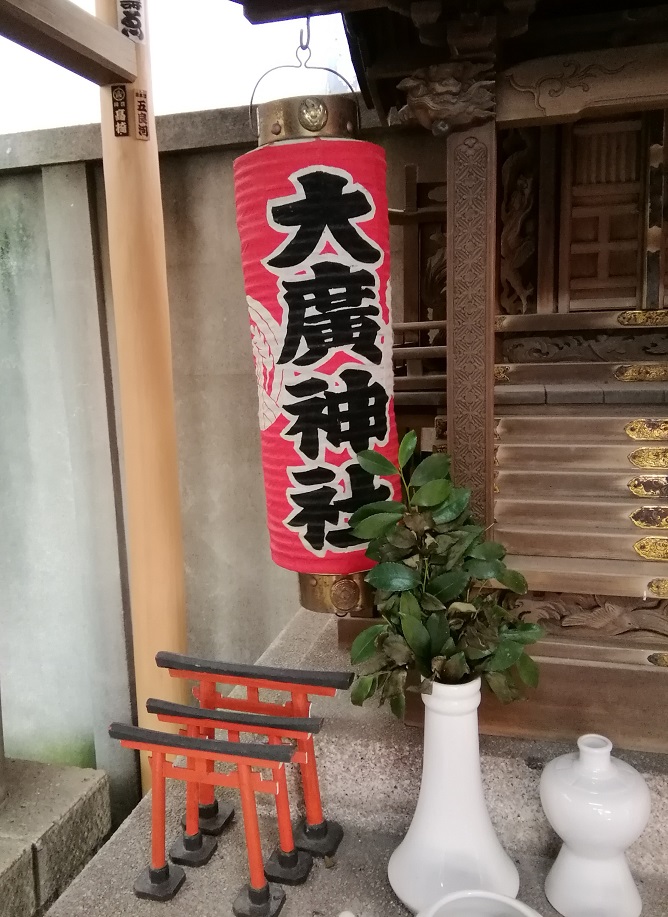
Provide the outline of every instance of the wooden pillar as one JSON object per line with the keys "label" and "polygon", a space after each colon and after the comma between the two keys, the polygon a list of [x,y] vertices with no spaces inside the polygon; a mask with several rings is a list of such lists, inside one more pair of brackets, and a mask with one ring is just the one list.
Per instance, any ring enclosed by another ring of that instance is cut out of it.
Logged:
{"label": "wooden pillar", "polygon": [[[101,92],[103,157],[113,306],[116,335],[122,435],[125,509],[129,564],[131,607],[138,721],[140,725],[155,725],[155,718],[146,714],[145,701],[151,695],[183,703],[185,688],[181,679],[171,679],[166,669],[158,669],[153,658],[160,648],[183,653],[186,649],[184,570],[172,374],[170,330],[163,217],[146,25],[146,0],[142,3],[137,17],[131,8],[124,32],[137,43],[137,81],[124,87],[103,87]],[[97,16],[117,27],[121,0],[97,0]],[[145,789],[150,785],[150,770],[142,755],[142,782]]]}
{"label": "wooden pillar", "polygon": [[494,318],[496,294],[496,130],[494,120],[482,125],[451,133],[447,140],[447,437],[455,481],[472,489],[472,506],[478,518],[489,526],[493,521],[493,418]]}

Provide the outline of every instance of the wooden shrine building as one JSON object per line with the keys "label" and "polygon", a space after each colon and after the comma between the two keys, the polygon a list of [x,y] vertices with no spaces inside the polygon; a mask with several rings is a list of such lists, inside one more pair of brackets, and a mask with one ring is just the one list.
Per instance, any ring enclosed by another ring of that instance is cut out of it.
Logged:
{"label": "wooden shrine building", "polygon": [[577,0],[244,0],[245,15],[254,22],[337,11],[344,13],[352,57],[366,103],[397,131],[414,124],[442,139],[443,185],[421,182],[417,168],[406,162],[406,205],[389,216],[403,231],[403,299],[394,301],[396,402],[400,427],[435,427],[435,447],[452,453],[455,477],[473,488],[476,508],[528,579],[531,592],[518,603],[519,614],[544,623],[550,636],[538,648],[543,664],[542,685],[530,703],[485,709],[482,720],[489,731],[566,737],[595,726],[630,747],[668,751],[663,709],[668,701],[668,261],[668,3]]}

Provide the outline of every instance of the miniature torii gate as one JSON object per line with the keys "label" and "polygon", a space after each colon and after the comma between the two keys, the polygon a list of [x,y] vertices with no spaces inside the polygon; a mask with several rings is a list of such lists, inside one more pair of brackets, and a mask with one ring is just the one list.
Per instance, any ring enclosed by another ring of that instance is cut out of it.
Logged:
{"label": "miniature torii gate", "polygon": [[[146,699],[153,695],[179,702],[185,701],[184,684],[153,664],[158,649],[186,652],[186,633],[184,573],[163,215],[145,19],[146,0],[96,0],[96,17],[67,0],[0,0],[0,34],[101,86],[102,139],[114,321],[116,333],[124,466],[125,499],[137,707],[140,725],[151,726],[155,718],[144,712]],[[119,30],[119,12],[129,14],[127,37]],[[115,127],[118,109],[124,110],[126,131]],[[150,786],[150,769],[142,760],[143,787]],[[122,105],[111,98],[114,84],[125,97]]]}

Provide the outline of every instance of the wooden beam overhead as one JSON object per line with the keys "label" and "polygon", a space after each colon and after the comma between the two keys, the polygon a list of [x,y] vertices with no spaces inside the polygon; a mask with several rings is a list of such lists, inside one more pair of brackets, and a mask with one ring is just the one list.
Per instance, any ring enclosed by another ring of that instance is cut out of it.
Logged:
{"label": "wooden beam overhead", "polygon": [[502,127],[546,124],[552,122],[574,121],[583,117],[608,116],[633,110],[664,109],[668,106],[668,43],[663,43],[566,54],[526,61],[511,67],[497,76],[496,123]]}
{"label": "wooden beam overhead", "polygon": [[347,13],[388,7],[387,0],[234,0],[234,2],[243,4],[245,17],[252,23],[261,23],[317,15],[323,15],[335,13]]}
{"label": "wooden beam overhead", "polygon": [[115,28],[106,24],[68,0],[0,0],[0,34],[30,50],[99,85],[133,81],[137,75],[137,67],[135,45]]}

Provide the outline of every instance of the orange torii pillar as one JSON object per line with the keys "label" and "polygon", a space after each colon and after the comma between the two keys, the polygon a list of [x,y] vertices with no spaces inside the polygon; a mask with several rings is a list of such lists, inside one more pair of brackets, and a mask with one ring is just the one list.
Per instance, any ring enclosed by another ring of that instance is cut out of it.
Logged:
{"label": "orange torii pillar", "polygon": [[[124,468],[125,500],[137,709],[140,726],[149,727],[157,722],[145,710],[146,700],[153,695],[179,702],[186,701],[185,685],[154,665],[156,652],[166,647],[184,653],[186,646],[184,567],[179,488],[164,231],[155,122],[153,108],[146,16],[147,0],[96,0],[96,15],[136,42],[138,75],[135,82],[101,88],[102,141],[113,308],[116,335]],[[151,779],[146,755],[142,753],[142,785],[147,790]]]}

